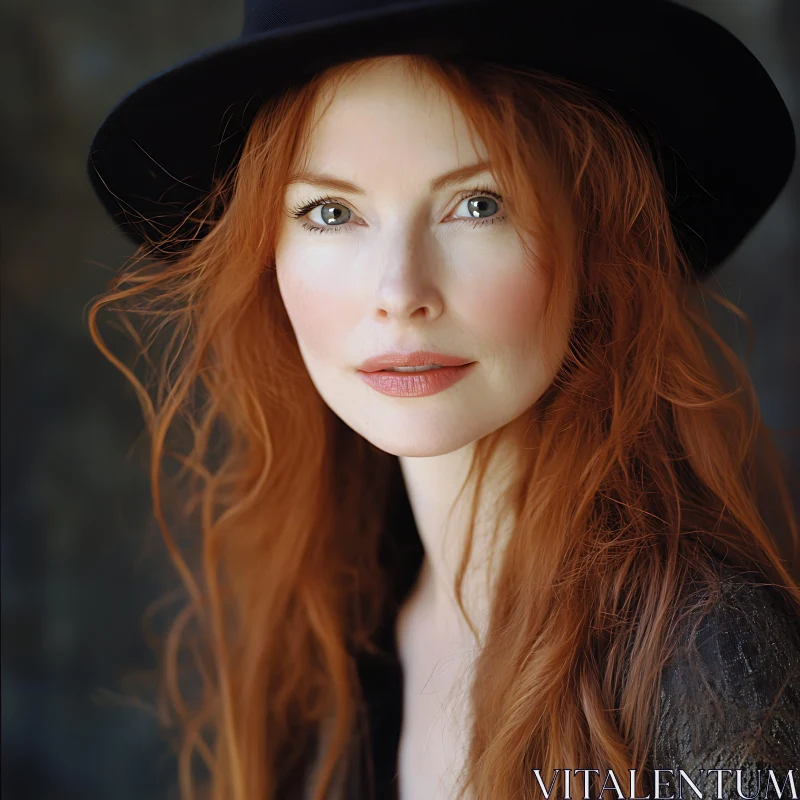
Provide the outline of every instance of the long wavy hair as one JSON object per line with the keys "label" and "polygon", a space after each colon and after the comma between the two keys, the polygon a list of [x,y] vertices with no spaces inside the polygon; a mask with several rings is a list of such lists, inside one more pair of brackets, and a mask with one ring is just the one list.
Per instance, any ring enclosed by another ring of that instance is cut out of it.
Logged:
{"label": "long wavy hair", "polygon": [[[539,71],[413,55],[401,57],[413,78],[437,82],[452,99],[486,148],[514,227],[535,235],[539,255],[529,254],[549,280],[546,332],[555,336],[560,314],[571,313],[570,343],[550,387],[527,413],[517,481],[503,499],[515,522],[500,564],[488,630],[478,649],[471,692],[472,726],[458,797],[517,798],[535,791],[531,766],[548,775],[567,764],[589,764],[645,775],[662,667],[673,652],[681,624],[699,619],[719,595],[714,558],[751,570],[800,610],[800,588],[760,505],[763,491],[773,490],[779,521],[797,549],[798,528],[788,483],[789,466],[772,441],[744,364],[716,333],[705,308],[711,298],[750,325],[744,313],[718,293],[696,283],[673,227],[657,155],[645,135],[599,94]],[[391,602],[392,571],[380,554],[395,501],[404,492],[398,459],[371,445],[332,414],[310,381],[278,290],[274,258],[286,184],[308,141],[316,102],[378,61],[368,58],[334,67],[261,106],[235,166],[195,211],[191,228],[176,229],[166,240],[174,254],[167,259],[163,243],[143,246],[90,305],[89,328],[97,346],[134,386],[147,421],[154,512],[186,596],[160,647],[160,714],[176,736],[181,797],[241,800],[285,797],[317,742],[324,742],[312,797],[322,800],[350,751],[362,698],[354,667],[357,653],[377,650],[373,637]],[[99,334],[98,316],[103,309],[114,313],[151,367],[143,379],[113,353]],[[478,441],[468,480],[476,499],[501,430]],[[473,536],[476,502],[455,590],[458,603]],[[169,516],[195,535],[179,546]],[[208,772],[200,782],[193,765],[199,755]],[[167,475],[167,460],[177,460],[181,468]]]}

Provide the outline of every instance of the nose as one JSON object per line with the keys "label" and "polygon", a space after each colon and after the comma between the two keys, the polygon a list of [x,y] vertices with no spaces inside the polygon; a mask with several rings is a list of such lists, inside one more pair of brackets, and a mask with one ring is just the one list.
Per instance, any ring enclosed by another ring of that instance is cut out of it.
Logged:
{"label": "nose", "polygon": [[436,281],[437,264],[423,241],[413,233],[388,243],[381,256],[382,266],[374,298],[374,313],[377,318],[403,321],[412,319],[431,320],[441,315],[443,308],[443,298]]}

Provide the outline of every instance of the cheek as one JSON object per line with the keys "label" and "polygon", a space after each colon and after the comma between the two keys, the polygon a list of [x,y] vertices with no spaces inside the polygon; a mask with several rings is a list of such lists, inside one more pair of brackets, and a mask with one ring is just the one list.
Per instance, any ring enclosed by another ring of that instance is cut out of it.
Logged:
{"label": "cheek", "polygon": [[316,275],[311,271],[278,269],[278,280],[281,296],[299,344],[306,356],[324,358],[336,352],[338,345],[342,343],[351,324],[347,295],[325,281],[323,276]]}
{"label": "cheek", "polygon": [[504,349],[509,348],[527,347],[536,339],[538,322],[544,309],[546,287],[543,280],[527,265],[519,264],[511,268],[496,271],[482,280],[474,282],[469,288],[465,301],[469,307],[469,319],[474,321],[474,328],[487,340]]}

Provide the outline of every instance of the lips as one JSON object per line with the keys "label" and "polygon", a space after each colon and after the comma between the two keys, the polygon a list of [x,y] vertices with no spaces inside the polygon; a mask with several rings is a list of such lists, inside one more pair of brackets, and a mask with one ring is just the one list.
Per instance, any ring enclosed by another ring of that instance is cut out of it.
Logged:
{"label": "lips", "polygon": [[358,369],[359,376],[381,394],[397,397],[424,397],[442,392],[457,383],[475,368],[477,362],[458,356],[431,351],[420,350],[411,352],[388,352],[366,359]]}
{"label": "lips", "polygon": [[443,366],[439,369],[431,369],[418,372],[407,373],[384,370],[369,372],[359,370],[358,375],[366,383],[381,394],[394,397],[407,398],[425,397],[437,394],[444,391],[460,381],[477,368],[477,362],[470,362],[457,366]]}
{"label": "lips", "polygon": [[444,368],[442,364],[432,364],[434,365],[418,366],[404,366],[388,367],[381,371],[388,371],[402,373],[417,373],[427,371],[436,370]]}
{"label": "lips", "polygon": [[[407,370],[392,372],[395,368],[412,367],[457,367],[472,363],[469,359],[437,352],[420,350],[408,353],[390,352],[378,355],[367,359],[360,365],[359,370],[366,373],[371,373],[389,370],[389,374],[409,374]],[[412,374],[419,374],[418,370],[409,373]],[[425,372],[429,370],[421,370]]]}

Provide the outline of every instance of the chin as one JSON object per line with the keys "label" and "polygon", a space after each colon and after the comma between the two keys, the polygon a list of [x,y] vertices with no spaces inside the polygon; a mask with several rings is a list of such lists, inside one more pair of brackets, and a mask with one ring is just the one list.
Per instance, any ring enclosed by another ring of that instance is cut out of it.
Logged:
{"label": "chin", "polygon": [[440,437],[424,439],[410,436],[402,437],[394,435],[383,437],[365,437],[371,444],[387,453],[400,457],[433,457],[448,454],[470,443],[461,437]]}
{"label": "chin", "polygon": [[335,389],[320,382],[316,386],[330,410],[350,428],[380,450],[399,457],[434,457],[448,454],[464,448],[496,430],[518,415],[522,411],[475,395],[446,397],[447,392],[435,396],[397,401],[378,395],[365,399],[362,392]]}
{"label": "chin", "polygon": [[385,409],[368,414],[340,416],[347,425],[377,448],[391,455],[409,457],[430,457],[444,455],[465,447],[489,431],[476,424],[476,418],[459,413],[460,409],[438,409],[432,413],[386,413]]}

